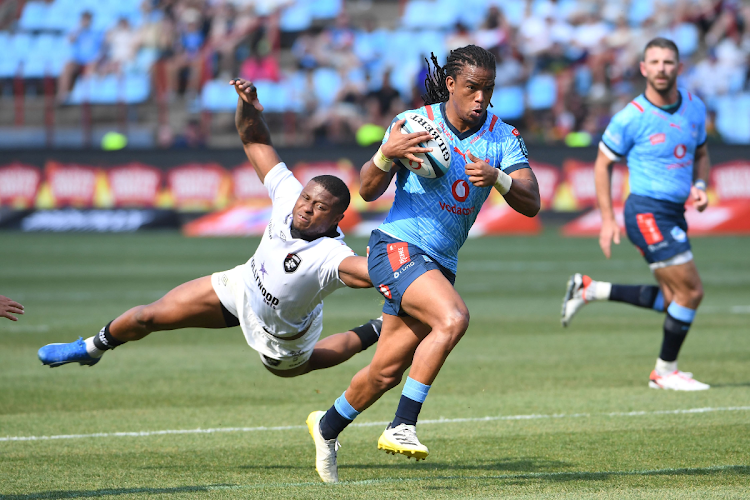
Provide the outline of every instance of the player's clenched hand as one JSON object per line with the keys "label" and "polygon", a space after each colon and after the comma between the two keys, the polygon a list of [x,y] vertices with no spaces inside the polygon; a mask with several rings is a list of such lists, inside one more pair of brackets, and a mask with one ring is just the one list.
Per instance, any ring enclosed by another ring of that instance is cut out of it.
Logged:
{"label": "player's clenched hand", "polygon": [[257,144],[271,145],[270,131],[265,123],[261,114],[264,108],[259,102],[256,89],[252,82],[237,78],[228,82],[233,85],[239,97],[235,114],[235,125],[242,141],[244,145]]}
{"label": "player's clenched hand", "polygon": [[478,187],[492,187],[497,180],[499,170],[493,167],[486,161],[476,157],[471,152],[467,152],[467,156],[472,162],[465,165],[465,172],[472,184]]}
{"label": "player's clenched hand", "polygon": [[381,148],[381,152],[388,158],[404,158],[419,163],[423,163],[423,160],[416,157],[413,153],[424,153],[431,152],[433,148],[426,148],[419,145],[422,142],[429,141],[433,137],[427,132],[416,132],[408,134],[402,134],[401,129],[406,120],[402,119],[394,123],[391,129],[389,138]]}
{"label": "player's clenched hand", "polygon": [[700,212],[704,211],[708,205],[708,200],[707,193],[703,190],[693,186],[691,189],[691,195],[693,206]]}
{"label": "player's clenched hand", "polygon": [[4,317],[13,321],[17,321],[17,318],[12,314],[24,314],[24,308],[21,304],[14,301],[4,296],[0,295],[0,317]]}
{"label": "player's clenched hand", "polygon": [[614,219],[603,219],[600,232],[599,243],[604,255],[608,260],[611,256],[611,243],[613,242],[619,245],[620,241],[620,228]]}
{"label": "player's clenched hand", "polygon": [[234,86],[235,90],[241,99],[245,102],[252,105],[259,111],[263,111],[263,107],[258,100],[256,88],[252,82],[243,79],[238,78],[230,80],[229,84]]}

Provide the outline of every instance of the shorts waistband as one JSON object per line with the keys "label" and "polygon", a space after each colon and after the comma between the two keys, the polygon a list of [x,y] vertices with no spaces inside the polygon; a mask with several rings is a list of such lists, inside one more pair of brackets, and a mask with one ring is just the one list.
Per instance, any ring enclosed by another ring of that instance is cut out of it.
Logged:
{"label": "shorts waistband", "polygon": [[646,196],[631,193],[628,197],[629,200],[636,202],[658,204],[668,209],[673,211],[682,213],[685,209],[684,203],[678,203],[673,201],[667,200],[658,199]]}
{"label": "shorts waistband", "polygon": [[279,336],[274,333],[270,331],[264,326],[262,328],[265,332],[273,337],[278,339],[287,341],[292,340],[296,340],[300,338],[306,334],[312,325],[312,321],[310,323],[305,329],[294,335],[290,337],[285,337]]}

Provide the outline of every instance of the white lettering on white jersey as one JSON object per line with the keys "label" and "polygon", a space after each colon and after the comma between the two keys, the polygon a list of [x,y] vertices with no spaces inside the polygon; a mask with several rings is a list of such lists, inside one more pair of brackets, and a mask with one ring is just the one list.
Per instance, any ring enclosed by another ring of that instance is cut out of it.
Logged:
{"label": "white lettering on white jersey", "polygon": [[273,204],[271,220],[255,253],[243,268],[243,276],[248,302],[254,314],[266,330],[278,336],[293,336],[309,327],[311,321],[321,310],[324,298],[338,288],[346,286],[339,278],[339,266],[344,259],[356,255],[343,241],[344,236],[339,229],[337,238],[321,237],[310,242],[292,237],[290,232],[293,207],[303,187],[282,162],[266,174],[264,183],[268,190]]}

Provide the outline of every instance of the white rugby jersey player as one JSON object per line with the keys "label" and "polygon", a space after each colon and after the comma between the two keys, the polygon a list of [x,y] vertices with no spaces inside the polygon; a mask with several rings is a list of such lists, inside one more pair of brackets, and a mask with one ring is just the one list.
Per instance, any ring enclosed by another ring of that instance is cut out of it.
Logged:
{"label": "white rugby jersey player", "polygon": [[344,235],[337,227],[327,234],[309,241],[291,228],[293,217],[292,211],[303,187],[282,162],[278,164],[265,175],[264,183],[273,202],[272,216],[256,251],[247,263],[228,271],[212,274],[212,284],[223,305],[238,318],[249,345],[263,355],[261,359],[267,365],[277,369],[291,369],[304,363],[309,357],[322,331],[322,315],[323,299],[337,289],[346,286],[339,276],[339,266],[344,259],[356,255],[343,241]]}

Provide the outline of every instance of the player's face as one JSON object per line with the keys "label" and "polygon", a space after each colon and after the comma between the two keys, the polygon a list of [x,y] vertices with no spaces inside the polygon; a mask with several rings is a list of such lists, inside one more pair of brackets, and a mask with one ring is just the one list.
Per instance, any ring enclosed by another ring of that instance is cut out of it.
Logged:
{"label": "player's face", "polygon": [[450,96],[448,104],[452,109],[451,114],[457,117],[461,124],[452,124],[460,131],[465,131],[483,122],[488,107],[494,90],[494,74],[490,69],[467,65],[460,70],[455,79],[450,76],[447,77],[446,83]]}
{"label": "player's face", "polygon": [[303,235],[313,237],[324,234],[337,225],[344,215],[335,207],[337,199],[318,183],[310,181],[303,189],[294,207],[293,214],[293,222],[294,228],[300,231]]}
{"label": "player's face", "polygon": [[642,75],[647,79],[647,85],[662,94],[666,94],[674,88],[678,76],[682,70],[682,65],[678,60],[674,51],[668,48],[652,47],[645,52],[644,59],[640,64],[640,68]]}

